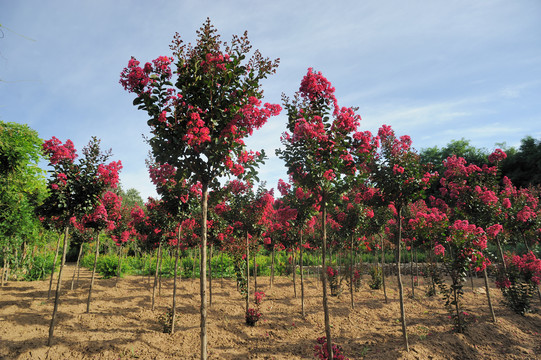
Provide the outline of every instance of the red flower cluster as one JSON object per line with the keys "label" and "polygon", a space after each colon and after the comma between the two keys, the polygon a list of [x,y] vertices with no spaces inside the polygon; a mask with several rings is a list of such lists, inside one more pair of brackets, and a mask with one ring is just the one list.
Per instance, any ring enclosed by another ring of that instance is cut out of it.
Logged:
{"label": "red flower cluster", "polygon": [[140,62],[133,57],[132,57],[129,62],[127,67],[122,70],[121,76],[120,83],[127,91],[135,93],[141,93],[145,91],[148,84],[150,80],[149,75],[152,71],[152,67],[150,63],[147,63],[144,68],[144,69],[139,66]]}
{"label": "red flower cluster", "polygon": [[98,174],[101,181],[112,188],[116,188],[118,184],[119,180],[119,172],[122,168],[121,160],[117,161],[113,161],[107,165],[102,165],[101,163],[98,167]]}
{"label": "red flower cluster", "polygon": [[77,157],[76,150],[72,141],[68,139],[64,144],[57,138],[53,136],[50,140],[45,141],[42,145],[42,148],[45,154],[49,156],[50,165],[54,165],[59,163],[65,161],[72,163]]}
{"label": "red flower cluster", "polygon": [[[326,336],[317,339],[318,345],[315,345],[314,350],[315,351],[314,356],[321,360],[325,360],[329,359],[329,356],[327,347]],[[340,346],[332,344],[333,359],[340,360],[350,360],[342,354],[343,349]]]}
{"label": "red flower cluster", "polygon": [[174,187],[177,183],[174,177],[177,169],[173,166],[169,164],[165,163],[166,164],[158,164],[149,167],[149,172],[152,183],[157,186],[166,186],[164,185],[169,184]]}
{"label": "red flower cluster", "polygon": [[338,275],[338,271],[333,268],[334,267],[328,266],[326,271],[329,278],[333,278],[334,276]]}
{"label": "red flower cluster", "polygon": [[493,163],[498,162],[505,159],[507,157],[506,153],[502,150],[498,148],[493,153],[489,155],[488,160],[489,162]]}
{"label": "red flower cluster", "polygon": [[259,306],[263,300],[263,298],[267,295],[263,292],[255,292],[254,295],[254,300],[256,305]]}
{"label": "red flower cluster", "polygon": [[514,255],[511,260],[511,263],[519,269],[524,275],[525,279],[529,279],[534,285],[539,285],[541,278],[541,259],[537,259],[533,252],[531,251],[526,254],[522,256]]}
{"label": "red flower cluster", "polygon": [[311,101],[317,101],[320,99],[324,99],[328,105],[333,104],[336,113],[338,111],[338,107],[337,100],[334,94],[335,89],[327,79],[323,76],[321,72],[314,73],[313,68],[309,68],[307,74],[303,78],[299,90],[301,94],[305,96]]}

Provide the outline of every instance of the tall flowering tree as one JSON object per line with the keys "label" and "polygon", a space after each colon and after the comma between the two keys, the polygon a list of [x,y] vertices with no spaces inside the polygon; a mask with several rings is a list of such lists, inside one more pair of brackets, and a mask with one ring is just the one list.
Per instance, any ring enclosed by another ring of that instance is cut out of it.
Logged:
{"label": "tall flowering tree", "polygon": [[[251,184],[233,180],[226,185],[227,192],[231,195],[222,202],[221,216],[234,228],[238,235],[239,247],[245,249],[246,273],[247,284],[245,297],[246,303],[246,312],[248,313],[249,307],[250,289],[249,272],[250,248],[254,248],[254,273],[256,270],[255,255],[258,245],[258,241],[271,224],[274,200],[273,191],[268,191],[261,186],[254,192]],[[228,211],[223,211],[225,207]]]}
{"label": "tall flowering tree", "polygon": [[[292,242],[300,251],[300,257],[299,261],[300,265],[301,287],[301,314],[304,319],[305,315],[304,286],[303,256],[304,248],[310,248],[305,236],[309,231],[308,226],[308,222],[317,215],[319,206],[314,203],[313,193],[308,190],[304,190],[296,184],[291,185],[280,179],[278,185],[278,189],[283,197],[276,203],[277,208],[276,215],[275,231],[281,233],[282,239],[293,238],[288,242]],[[294,285],[295,281],[296,270],[293,273]]]}
{"label": "tall flowering tree", "polygon": [[[442,199],[447,203],[445,207],[449,218],[455,221],[465,219],[483,228],[489,235],[487,239],[495,242],[498,247],[502,265],[505,266],[500,240],[498,234],[503,230],[502,223],[506,212],[503,202],[498,196],[498,163],[507,156],[502,150],[496,149],[488,158],[492,165],[484,164],[480,166],[473,164],[468,164],[464,158],[455,156],[448,157],[443,163],[445,171],[440,181],[440,191]],[[487,298],[493,321],[496,321],[492,303],[486,267],[482,267],[485,283]],[[472,265],[471,269],[478,268]]]}
{"label": "tall flowering tree", "polygon": [[[352,108],[340,107],[334,94],[335,90],[329,81],[320,73],[310,68],[303,78],[299,89],[292,101],[284,96],[284,104],[288,114],[288,131],[280,138],[284,148],[277,150],[277,155],[285,161],[288,173],[294,183],[303,188],[308,188],[315,194],[314,198],[322,211],[322,266],[326,269],[327,230],[326,232],[327,205],[331,196],[341,193],[343,187],[357,175],[358,165],[365,161],[356,161],[357,157],[362,158],[371,153],[373,142],[370,134],[356,131],[361,119]],[[323,275],[323,304],[328,352],[331,359],[333,358],[329,315],[327,300],[327,277]]]}
{"label": "tall flowering tree", "polygon": [[402,223],[403,217],[402,212],[407,205],[422,196],[423,190],[427,188],[433,175],[428,172],[426,167],[420,163],[419,156],[411,146],[412,142],[410,136],[404,135],[398,138],[390,126],[384,125],[377,131],[381,142],[381,148],[372,165],[373,180],[379,190],[384,201],[391,207],[398,230],[395,239],[395,246],[397,254],[398,269],[397,276],[399,290],[402,328],[405,348],[409,351],[406,322],[403,299],[403,289],[400,264],[402,239]]}
{"label": "tall flowering tree", "polygon": [[96,235],[96,245],[93,269],[92,271],[91,280],[87,302],[87,307],[86,312],[89,313],[90,311],[91,300],[98,259],[100,244],[100,233],[104,230],[112,232],[121,218],[120,212],[122,199],[115,193],[107,190],[101,197],[91,213],[83,215],[82,220],[83,226],[87,228],[93,229]]}
{"label": "tall flowering tree", "polygon": [[101,196],[107,188],[116,186],[119,178],[119,172],[122,167],[121,161],[106,163],[107,159],[111,156],[110,152],[102,153],[99,145],[100,141],[94,136],[82,152],[83,156],[77,164],[75,160],[78,156],[72,141],[67,139],[65,143],[54,137],[42,143],[43,151],[49,160],[49,165],[53,167],[48,183],[50,194],[40,209],[43,216],[49,219],[54,219],[64,226],[64,236],[62,261],[58,277],[54,308],[49,331],[48,346],[51,345],[54,333],[54,327],[61,285],[62,271],[64,265],[70,226],[77,218],[81,218],[94,210]]}
{"label": "tall flowering tree", "polygon": [[[232,175],[245,178],[254,177],[256,173],[255,166],[263,160],[264,153],[247,152],[243,139],[265,124],[268,118],[279,113],[281,109],[279,105],[262,104],[261,99],[263,95],[260,82],[275,71],[279,61],[266,59],[257,51],[247,60],[251,47],[246,34],[241,37],[234,36],[230,45],[223,43],[208,19],[198,32],[198,39],[195,45],[185,45],[177,33],[171,46],[173,57],[161,56],[143,66],[133,57],[122,72],[120,81],[126,90],[135,94],[134,105],[147,112],[152,135],[149,140],[154,157],[158,163],[170,165],[177,168],[177,179],[187,179],[192,185],[199,181],[202,187],[201,206],[201,275],[200,282],[201,304],[201,359],[207,359],[207,305],[206,282],[207,233],[207,206],[209,189],[219,188],[218,178]],[[176,69],[170,69],[173,61]]]}
{"label": "tall flowering tree", "polygon": [[353,294],[354,280],[354,255],[355,249],[359,247],[358,241],[361,230],[365,227],[368,220],[375,216],[372,209],[366,205],[367,204],[361,200],[372,192],[365,185],[353,187],[342,196],[335,208],[335,217],[340,226],[338,233],[341,237],[350,240],[348,244],[344,244],[346,248],[349,248],[350,256],[350,263],[347,276],[350,278],[350,293],[351,307],[354,308],[354,298]]}

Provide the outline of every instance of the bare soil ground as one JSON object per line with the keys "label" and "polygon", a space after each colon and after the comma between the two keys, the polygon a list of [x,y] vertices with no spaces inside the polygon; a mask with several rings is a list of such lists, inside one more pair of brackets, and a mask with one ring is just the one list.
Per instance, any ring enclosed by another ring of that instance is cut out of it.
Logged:
{"label": "bare soil ground", "polygon": [[[172,303],[173,280],[164,280],[155,311],[151,310],[151,283],[145,278],[132,276],[121,279],[116,287],[116,279],[97,279],[90,314],[85,314],[90,274],[84,269],[78,287],[70,292],[69,287],[74,268],[71,264],[66,268],[54,342],[50,348],[46,346],[54,299],[47,300],[48,281],[26,282],[11,282],[0,290],[0,359],[199,359],[199,279],[181,279],[179,285],[177,332],[173,335],[163,333],[158,318]],[[482,279],[475,279],[473,292],[468,281],[465,285],[464,309],[476,318],[464,335],[454,333],[441,297],[426,297],[423,283],[416,289],[415,298],[406,298],[406,310],[411,352],[404,352],[399,317],[398,291],[392,278],[388,287],[389,302],[385,303],[382,290],[370,290],[365,280],[361,290],[355,293],[355,308],[351,309],[348,291],[330,301],[333,342],[342,346],[344,354],[351,359],[541,359],[541,308],[538,297],[533,302],[534,313],[522,317],[504,307],[500,291],[492,287],[497,323],[491,323]],[[300,316],[300,283],[298,278],[296,299],[291,278],[279,277],[271,289],[268,278],[258,278],[258,290],[267,294],[261,309],[263,317],[255,327],[248,327],[244,321],[244,303],[233,280],[214,280],[212,302],[208,318],[209,359],[313,359],[315,340],[324,335],[321,287],[314,277],[306,280],[306,319]],[[412,294],[406,285],[406,293]]]}

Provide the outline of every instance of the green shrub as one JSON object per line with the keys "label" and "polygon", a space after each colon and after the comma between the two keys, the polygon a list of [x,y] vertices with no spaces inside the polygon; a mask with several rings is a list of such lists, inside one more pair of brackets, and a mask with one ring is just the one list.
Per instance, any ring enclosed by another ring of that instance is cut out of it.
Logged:
{"label": "green shrub", "polygon": [[29,281],[41,280],[51,274],[51,272],[53,269],[54,253],[48,253],[46,254],[40,254],[33,257],[28,265],[27,271],[24,276],[24,280]]}

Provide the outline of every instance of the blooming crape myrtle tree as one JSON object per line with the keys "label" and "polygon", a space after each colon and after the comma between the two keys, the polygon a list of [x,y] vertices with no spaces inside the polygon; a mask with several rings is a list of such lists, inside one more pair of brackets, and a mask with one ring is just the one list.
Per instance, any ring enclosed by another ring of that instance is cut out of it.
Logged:
{"label": "blooming crape myrtle tree", "polygon": [[110,156],[110,152],[102,153],[99,146],[99,140],[94,136],[82,152],[83,156],[78,163],[74,163],[77,156],[73,143],[69,140],[64,143],[54,137],[42,143],[43,151],[49,159],[49,165],[53,167],[48,183],[50,194],[39,210],[43,216],[50,219],[54,218],[64,226],[64,236],[62,262],[59,272],[52,318],[49,330],[48,346],[51,345],[54,333],[54,326],[61,286],[61,277],[66,255],[70,222],[92,211],[106,189],[110,187],[115,187],[118,182],[118,173],[122,166],[120,161],[104,164]]}
{"label": "blooming crape myrtle tree", "polygon": [[506,267],[506,274],[495,283],[501,290],[504,296],[506,304],[514,311],[519,314],[524,315],[531,310],[530,306],[534,291],[541,281],[541,259],[538,259],[532,251],[530,251],[522,256],[514,255],[505,257]]}
{"label": "blooming crape myrtle tree", "polygon": [[156,291],[159,281],[159,271],[163,254],[164,243],[169,239],[176,236],[172,232],[176,229],[177,223],[173,220],[168,208],[167,203],[162,199],[149,198],[145,205],[146,211],[141,218],[136,213],[135,227],[138,233],[143,235],[144,244],[146,248],[156,249],[156,263],[152,293],[151,304],[151,309],[154,310],[155,304]]}
{"label": "blooming crape myrtle tree", "polygon": [[151,160],[147,160],[150,177],[156,188],[157,192],[161,197],[162,205],[158,208],[167,214],[161,214],[164,221],[165,228],[163,230],[171,231],[175,228],[176,238],[171,245],[176,247],[173,295],[171,334],[175,332],[176,302],[178,265],[181,247],[187,245],[185,241],[181,241],[181,235],[183,231],[183,225],[188,226],[188,232],[192,232],[194,225],[190,218],[199,212],[198,203],[200,203],[201,193],[201,188],[200,183],[196,183],[190,186],[186,179],[176,180],[177,169],[169,164],[160,164]]}
{"label": "blooming crape myrtle tree", "polygon": [[300,257],[301,295],[301,314],[304,319],[305,316],[304,287],[303,254],[305,249],[310,247],[304,237],[305,233],[309,231],[308,227],[308,223],[318,212],[318,208],[313,199],[313,194],[308,190],[304,190],[296,184],[291,185],[280,179],[278,185],[278,189],[282,196],[282,205],[277,208],[277,215],[278,224],[282,224],[282,229],[285,234],[291,234],[299,239],[296,243],[300,250]]}
{"label": "blooming crape myrtle tree", "polygon": [[399,290],[402,328],[405,348],[409,351],[408,339],[403,299],[403,289],[401,275],[400,259],[402,240],[402,212],[408,203],[416,200],[423,195],[423,190],[427,189],[433,175],[427,171],[427,167],[419,162],[419,156],[411,146],[411,138],[406,135],[397,138],[390,126],[384,125],[377,131],[381,142],[380,151],[371,164],[373,181],[380,192],[384,202],[392,206],[398,231],[395,239],[398,267],[397,277]]}
{"label": "blooming crape myrtle tree", "polygon": [[[384,236],[387,223],[389,219],[393,216],[389,207],[385,203],[379,193],[378,189],[372,186],[369,186],[363,191],[358,192],[355,198],[355,202],[360,202],[368,205],[367,214],[367,218],[363,227],[363,231],[366,237],[372,238],[372,245],[375,250],[379,249],[381,252],[381,268],[379,273],[378,268],[373,269],[373,277],[371,287],[379,289],[379,284],[380,280],[377,274],[381,274],[381,283],[383,290],[386,304],[388,300],[386,288],[385,259],[385,243],[391,245],[388,238]],[[373,214],[369,213],[370,209]]]}
{"label": "blooming crape myrtle tree", "polygon": [[82,221],[84,227],[93,229],[96,235],[96,245],[94,261],[87,302],[86,314],[90,312],[90,307],[92,294],[96,271],[100,245],[100,234],[104,229],[111,233],[114,229],[121,216],[120,212],[122,199],[118,195],[110,191],[108,191],[103,194],[93,210],[93,212],[83,216]]}
{"label": "blooming crape myrtle tree", "polygon": [[[235,229],[238,235],[238,240],[242,239],[245,247],[246,272],[247,288],[245,297],[246,303],[246,311],[248,314],[249,308],[250,288],[249,273],[250,246],[254,249],[254,260],[258,246],[257,240],[261,238],[263,234],[270,226],[273,212],[274,199],[272,190],[266,190],[263,184],[259,186],[256,192],[253,191],[253,186],[249,183],[241,184],[238,180],[234,180],[226,184],[226,188],[231,188],[226,192],[231,195],[225,200],[225,204],[228,208],[227,212],[222,211],[221,216],[225,218]],[[254,270],[257,268],[254,263]]]}
{"label": "blooming crape myrtle tree", "polygon": [[261,104],[262,92],[260,82],[275,71],[279,60],[272,61],[263,57],[257,50],[247,62],[246,58],[251,49],[246,33],[243,37],[234,36],[232,42],[224,48],[215,28],[208,19],[198,32],[198,42],[194,45],[185,45],[178,34],[174,38],[171,48],[176,59],[174,73],[176,80],[172,80],[171,64],[175,59],[162,56],[140,67],[138,61],[132,58],[122,73],[120,82],[126,90],[135,93],[134,105],[147,112],[150,118],[148,122],[152,134],[149,140],[155,160],[162,164],[168,164],[177,168],[177,179],[187,179],[192,185],[199,181],[202,186],[201,209],[201,269],[200,273],[201,313],[201,359],[207,359],[207,299],[206,290],[207,212],[208,190],[220,187],[218,178],[231,175],[247,178],[255,176],[255,166],[264,159],[264,153],[253,153],[246,150],[243,139],[265,124],[268,118],[279,113],[281,109],[279,105]]}
{"label": "blooming crape myrtle tree", "polygon": [[338,203],[335,207],[335,217],[339,225],[338,234],[341,238],[350,239],[349,244],[344,244],[346,248],[349,248],[349,252],[350,262],[347,276],[350,281],[350,297],[352,310],[354,307],[354,298],[353,294],[354,282],[354,262],[355,257],[354,255],[355,249],[360,247],[358,243],[362,238],[358,237],[360,231],[365,228],[367,221],[375,216],[373,210],[367,206],[361,199],[372,192],[367,190],[367,186],[362,185],[350,188],[348,192],[343,195]]}
{"label": "blooming crape myrtle tree", "polygon": [[503,177],[503,186],[499,195],[504,209],[503,220],[503,226],[508,232],[515,244],[517,244],[518,240],[522,240],[528,250],[531,251],[531,246],[538,243],[541,232],[541,207],[539,201],[541,194],[540,189],[532,187],[528,188],[516,188],[507,177]]}
{"label": "blooming crape myrtle tree", "polygon": [[[322,212],[322,267],[326,269],[326,260],[327,234],[326,230],[327,204],[331,195],[342,193],[347,184],[356,182],[357,166],[362,166],[363,162],[362,158],[371,153],[372,138],[366,133],[356,132],[360,122],[360,117],[353,108],[339,107],[331,83],[319,72],[315,72],[310,68],[302,80],[299,91],[292,100],[284,96],[284,105],[288,113],[288,132],[284,133],[281,139],[284,148],[276,151],[277,155],[285,161],[288,173],[293,183],[314,193],[314,197]],[[323,275],[323,303],[327,344],[329,355],[333,359],[329,314],[327,302],[327,278]]]}
{"label": "blooming crape myrtle tree", "polygon": [[77,284],[79,280],[80,270],[80,261],[83,252],[84,244],[93,240],[93,230],[85,228],[83,224],[79,221],[74,221],[73,224],[74,231],[72,231],[70,237],[71,237],[70,246],[78,246],[79,248],[75,271],[73,272],[70,290],[74,290],[75,279],[77,275]]}
{"label": "blooming crape myrtle tree", "polygon": [[435,252],[441,254],[442,244],[445,240],[444,236],[449,226],[449,220],[446,213],[438,207],[429,207],[424,200],[418,200],[409,207],[410,216],[408,223],[412,234],[417,240],[417,246],[421,249],[428,250],[430,264],[428,270],[431,280],[427,294],[428,296],[432,296],[436,294],[436,282],[439,281],[439,275],[437,267],[435,264]]}
{"label": "blooming crape myrtle tree", "polygon": [[448,235],[444,243],[436,245],[434,251],[443,258],[443,262],[447,273],[451,278],[452,284],[449,290],[443,283],[439,284],[444,293],[446,304],[452,314],[455,330],[459,333],[463,333],[466,325],[465,318],[466,314],[462,310],[462,302],[461,302],[463,282],[467,275],[468,270],[471,266],[477,271],[482,271],[490,263],[484,254],[487,244],[487,237],[485,232],[482,228],[470,223],[466,220],[457,220],[448,227]]}
{"label": "blooming crape myrtle tree", "polygon": [[[499,195],[504,210],[502,223],[505,235],[511,243],[518,244],[521,239],[526,246],[529,252],[531,245],[539,244],[539,239],[541,232],[541,208],[539,205],[540,192],[538,188],[523,188],[517,189],[506,176],[503,179],[503,186]],[[501,285],[509,285],[514,288],[514,283],[505,280],[511,278],[513,274],[507,274],[507,264],[510,261],[503,260],[503,273],[499,275],[500,279],[500,286],[505,296],[515,297],[528,292],[523,292],[519,290],[503,290],[509,287]],[[541,293],[538,286],[537,291],[541,300]],[[507,300],[510,305],[514,300]],[[500,250],[501,257],[504,257],[503,252]],[[517,280],[521,277],[514,276]],[[521,268],[515,266],[515,270]],[[522,302],[526,306],[530,305]]]}
{"label": "blooming crape myrtle tree", "polygon": [[[445,172],[440,180],[440,191],[442,199],[447,203],[446,209],[451,220],[466,219],[485,229],[489,234],[488,240],[495,241],[498,247],[501,263],[505,266],[498,233],[503,229],[502,221],[505,217],[505,208],[502,201],[498,197],[498,181],[497,176],[499,163],[507,155],[502,151],[498,149],[489,156],[489,160],[496,164],[492,166],[485,164],[480,167],[474,164],[469,164],[462,157],[451,156],[444,161]],[[485,283],[487,298],[493,322],[495,318],[490,292],[486,267],[482,267]]]}

